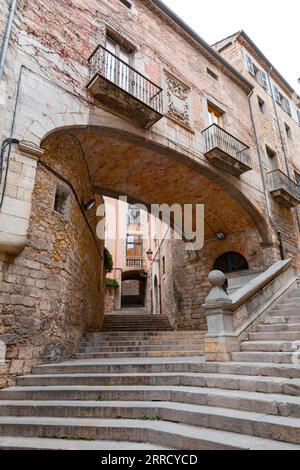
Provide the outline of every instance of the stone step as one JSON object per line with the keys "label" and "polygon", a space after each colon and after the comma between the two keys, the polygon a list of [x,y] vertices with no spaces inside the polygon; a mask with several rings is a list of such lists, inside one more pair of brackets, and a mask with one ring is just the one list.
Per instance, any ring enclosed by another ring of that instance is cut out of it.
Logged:
{"label": "stone step", "polygon": [[11,417],[0,417],[0,435],[5,436],[39,437],[48,438],[69,438],[80,439],[89,439],[123,441],[126,434],[126,441],[134,442],[143,441],[162,446],[166,446],[180,450],[232,450],[237,449],[250,450],[266,449],[299,450],[299,445],[276,441],[272,439],[265,439],[253,436],[206,428],[163,421],[112,419],[71,418],[67,419],[63,418]]}
{"label": "stone step", "polygon": [[276,309],[272,310],[271,315],[272,316],[278,316],[291,317],[295,317],[295,319],[299,321],[300,315],[300,308],[288,308],[288,307],[286,308]]}
{"label": "stone step", "polygon": [[198,356],[203,354],[200,348],[192,350],[186,349],[181,348],[176,350],[159,350],[159,349],[151,351],[152,350],[146,349],[141,351],[139,350],[131,352],[126,351],[120,352],[108,352],[86,353],[75,353],[74,358],[80,360],[96,358],[119,358],[142,357],[181,357],[188,356],[186,357],[194,356]]}
{"label": "stone step", "polygon": [[127,326],[131,328],[133,326],[142,326],[144,325],[153,326],[153,331],[158,326],[169,327],[170,325],[171,324],[167,321],[154,321],[145,319],[143,320],[135,320],[137,319],[125,320],[127,319],[120,320],[114,319],[116,320],[104,321],[103,326],[103,327],[112,325],[114,326],[118,325],[122,327],[126,327]]}
{"label": "stone step", "polygon": [[266,325],[262,324],[257,326],[257,332],[277,332],[292,331],[290,332],[300,331],[300,323],[289,323],[287,324],[278,324]]}
{"label": "stone step", "polygon": [[181,403],[161,402],[150,403],[146,401],[138,402],[88,402],[79,401],[75,403],[63,401],[57,402],[50,401],[46,402],[36,401],[5,401],[0,404],[0,417],[40,417],[63,418],[124,419],[165,421],[196,426],[202,426],[212,429],[238,433],[243,433],[247,428],[247,434],[262,438],[288,442],[296,444],[300,444],[300,418],[294,418],[263,415],[253,412],[236,411],[218,407],[185,404]]}
{"label": "stone step", "polygon": [[300,367],[292,364],[286,364],[266,363],[260,364],[256,362],[249,363],[245,362],[213,363],[205,363],[203,357],[196,356],[187,358],[148,358],[100,359],[95,359],[80,361],[73,360],[57,364],[51,364],[35,366],[32,371],[32,375],[59,374],[72,374],[87,373],[91,374],[98,373],[113,373],[117,374],[122,373],[178,373],[182,372],[201,373],[209,373],[242,375],[287,378],[300,378]]}
{"label": "stone step", "polygon": [[[272,363],[270,362],[281,364],[279,363],[288,364],[292,364],[293,357],[293,353],[289,352],[261,352],[255,351],[257,352],[236,352],[232,353],[232,358],[234,361],[241,362],[241,361],[263,363]],[[300,362],[300,352],[298,361]]]}
{"label": "stone step", "polygon": [[290,341],[295,341],[300,340],[300,331],[296,332],[292,332],[286,331],[288,332],[254,332],[249,334],[249,339],[255,341],[270,341],[274,340],[285,341],[285,340]]}
{"label": "stone step", "polygon": [[287,306],[294,305],[294,306],[299,308],[300,298],[287,298],[276,304],[276,307],[281,308],[283,306]]}
{"label": "stone step", "polygon": [[265,318],[262,324],[266,325],[277,324],[287,324],[291,323],[293,324],[297,323],[298,320],[299,322],[300,317],[292,316],[286,316],[282,315],[280,316],[270,315],[269,317]]}
{"label": "stone step", "polygon": [[300,396],[300,379],[292,379],[271,377],[251,376],[246,376],[230,374],[212,373],[191,373],[178,372],[174,373],[144,373],[94,374],[68,374],[28,375],[17,378],[17,386],[51,386],[78,385],[109,386],[116,385],[120,386],[124,385],[177,386],[203,387],[210,388],[221,388],[231,390],[239,390],[260,392],[267,393],[286,394],[296,396]]}
{"label": "stone step", "polygon": [[297,289],[293,291],[288,293],[287,298],[296,298],[300,300],[300,289]]}
{"label": "stone step", "polygon": [[160,451],[169,450],[174,450],[169,447],[135,442],[98,440],[59,439],[51,438],[4,436],[0,437],[0,450],[63,450],[67,451],[82,450],[90,451],[101,450],[108,451],[113,450],[118,451],[122,450],[126,451],[131,450],[156,450]]}
{"label": "stone step", "polygon": [[145,352],[156,351],[188,351],[192,349],[195,350],[203,350],[203,342],[195,342],[192,344],[179,342],[181,343],[171,345],[167,344],[152,344],[132,346],[122,346],[116,345],[112,346],[104,345],[101,347],[79,347],[76,354],[82,354],[80,353],[89,354],[107,353],[111,352],[114,353],[123,352],[127,353],[136,352],[140,352],[147,351]]}
{"label": "stone step", "polygon": [[128,338],[132,339],[149,338],[163,339],[167,338],[171,339],[178,338],[196,338],[205,336],[206,331],[197,330],[195,331],[168,331],[164,332],[152,331],[140,331],[134,332],[130,331],[110,332],[104,332],[90,333],[82,337],[82,341],[85,342],[92,341],[96,341],[108,338],[116,339],[121,338]]}
{"label": "stone step", "polygon": [[[241,343],[241,351],[250,351],[257,352],[261,351],[266,352],[294,352],[298,349],[293,342],[289,341],[249,341]],[[299,345],[300,347],[300,342]]]}
{"label": "stone step", "polygon": [[158,321],[167,322],[170,321],[166,315],[154,315],[147,313],[140,313],[136,314],[128,313],[130,314],[122,313],[121,314],[115,313],[111,313],[113,314],[106,313],[104,316],[104,321],[118,320],[139,321],[147,320],[155,322],[160,322]]}
{"label": "stone step", "polygon": [[79,401],[94,401],[98,402],[107,401],[166,401],[189,404],[226,408],[234,410],[248,411],[273,415],[300,417],[300,397],[280,394],[268,394],[253,392],[234,390],[227,390],[203,387],[167,386],[81,386],[55,386],[33,387],[12,387],[0,391],[0,400],[9,401],[14,400]]}
{"label": "stone step", "polygon": [[84,348],[99,348],[107,346],[108,347],[115,346],[119,347],[126,346],[130,347],[131,346],[138,347],[136,346],[159,345],[171,346],[176,345],[194,344],[196,345],[203,344],[204,338],[193,339],[189,339],[185,339],[175,340],[159,340],[151,339],[139,341],[135,340],[136,341],[124,341],[116,340],[112,341],[82,342],[78,345],[79,349]]}
{"label": "stone step", "polygon": [[[152,325],[148,327],[146,326],[148,325],[143,325],[145,326],[140,326],[134,327],[130,330],[129,331],[131,332],[138,332],[142,330],[145,331],[151,331],[153,330],[153,326]],[[114,327],[102,328],[102,331],[105,332],[112,332],[114,331],[119,332],[123,330],[124,331],[128,331],[128,327],[124,328],[120,327],[121,326],[118,326]],[[161,328],[156,328],[156,331],[164,332],[165,331],[172,331],[172,329],[171,328],[167,328],[159,327]]]}

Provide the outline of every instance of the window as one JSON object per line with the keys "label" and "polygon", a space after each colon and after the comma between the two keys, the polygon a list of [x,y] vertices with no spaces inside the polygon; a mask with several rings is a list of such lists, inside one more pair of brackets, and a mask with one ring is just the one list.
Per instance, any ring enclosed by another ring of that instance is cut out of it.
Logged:
{"label": "window", "polygon": [[299,126],[300,124],[300,110],[297,110],[297,115]]}
{"label": "window", "polygon": [[266,152],[268,157],[269,170],[272,171],[278,169],[277,161],[277,157],[276,153],[267,146],[266,148]]}
{"label": "window", "polygon": [[54,204],[54,211],[59,214],[63,215],[64,217],[67,215],[68,203],[69,198],[70,194],[69,190],[66,187],[59,185],[56,188]]}
{"label": "window", "polygon": [[132,4],[127,0],[119,0],[120,2],[128,8],[131,9]]}
{"label": "window", "polygon": [[215,124],[220,125],[221,125],[223,112],[221,110],[210,103],[208,103],[208,109],[209,125]]}
{"label": "window", "polygon": [[259,109],[262,114],[265,114],[265,103],[259,96],[258,99],[258,103]]}
{"label": "window", "polygon": [[274,92],[274,98],[277,103],[290,115],[291,115],[291,110],[289,100],[282,95],[277,87],[274,84],[273,88]]}
{"label": "window", "polygon": [[140,225],[141,221],[141,213],[139,208],[133,205],[130,205],[128,209],[128,225]]}
{"label": "window", "polygon": [[252,59],[249,55],[246,55],[247,61],[248,70],[251,75],[261,84],[264,89],[269,90],[268,80],[267,75],[264,71],[258,68],[254,63]]}
{"label": "window", "polygon": [[143,257],[143,240],[141,235],[127,235],[126,250],[126,256],[129,257]]}
{"label": "window", "polygon": [[211,70],[212,69],[207,68],[207,72],[210,76],[216,80],[218,80],[218,77],[216,73]]}
{"label": "window", "polygon": [[[165,256],[163,256],[162,261],[162,269],[163,275],[165,275],[166,271]],[[300,181],[299,182],[300,184]]]}
{"label": "window", "polygon": [[285,128],[287,137],[290,139],[292,139],[292,134],[291,129],[285,122]]}

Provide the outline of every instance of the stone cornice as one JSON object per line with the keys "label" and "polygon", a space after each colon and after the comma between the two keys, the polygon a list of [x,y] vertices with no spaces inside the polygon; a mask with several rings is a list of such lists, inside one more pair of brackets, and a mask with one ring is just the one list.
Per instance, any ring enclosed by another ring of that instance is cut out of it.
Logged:
{"label": "stone cornice", "polygon": [[204,56],[212,63],[237,83],[245,92],[249,93],[253,90],[254,86],[217,52],[207,43],[191,28],[179,17],[162,2],[159,0],[140,0],[146,7],[158,16],[174,30],[185,40],[194,47],[198,49],[201,53]]}

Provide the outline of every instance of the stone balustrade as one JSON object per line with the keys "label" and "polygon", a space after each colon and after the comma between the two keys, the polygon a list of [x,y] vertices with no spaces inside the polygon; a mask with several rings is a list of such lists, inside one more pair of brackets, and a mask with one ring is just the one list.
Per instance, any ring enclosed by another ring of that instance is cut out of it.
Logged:
{"label": "stone balustrade", "polygon": [[208,279],[211,289],[209,294],[206,299],[204,306],[207,318],[208,332],[205,339],[205,353],[207,361],[230,361],[232,352],[239,351],[241,340],[254,325],[258,321],[273,308],[275,303],[293,287],[299,283],[299,279],[296,270],[293,266],[292,260],[283,260],[274,264],[264,272],[253,279],[240,289],[235,292],[230,296],[226,293],[223,287],[226,279],[225,275],[220,271],[212,271],[209,275]]}

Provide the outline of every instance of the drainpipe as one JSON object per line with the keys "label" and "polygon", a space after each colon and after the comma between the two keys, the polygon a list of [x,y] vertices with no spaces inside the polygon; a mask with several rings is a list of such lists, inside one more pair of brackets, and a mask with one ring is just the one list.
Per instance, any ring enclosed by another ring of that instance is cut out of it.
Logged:
{"label": "drainpipe", "polygon": [[7,25],[3,40],[0,59],[0,80],[2,80],[7,53],[9,42],[13,24],[14,18],[16,12],[17,4],[17,0],[12,0],[9,13]]}
{"label": "drainpipe", "polygon": [[272,216],[271,207],[269,199],[269,196],[265,180],[264,171],[262,163],[262,157],[260,149],[259,140],[255,122],[252,104],[251,99],[253,95],[254,91],[253,89],[248,96],[248,100],[250,112],[251,120],[255,138],[260,170],[264,193],[266,205],[267,214],[273,228],[278,238],[279,245],[280,249],[280,252],[282,260],[285,260],[283,243],[281,235],[274,221]]}

